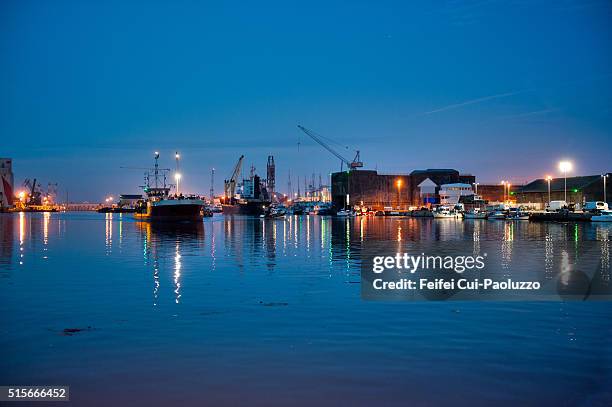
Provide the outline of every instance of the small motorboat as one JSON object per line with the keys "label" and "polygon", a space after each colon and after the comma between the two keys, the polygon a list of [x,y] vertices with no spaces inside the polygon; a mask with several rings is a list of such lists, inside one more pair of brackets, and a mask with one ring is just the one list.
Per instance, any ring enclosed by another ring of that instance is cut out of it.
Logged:
{"label": "small motorboat", "polygon": [[431,217],[433,216],[432,211],[427,208],[419,208],[421,209],[411,211],[410,214],[410,216],[415,217]]}
{"label": "small motorboat", "polygon": [[501,211],[497,210],[499,211],[495,211],[488,215],[488,219],[493,220],[504,220],[508,218],[508,216],[506,212],[505,211]]}
{"label": "small motorboat", "polygon": [[591,217],[591,221],[596,222],[612,222],[612,210],[602,210],[598,215],[594,215]]}
{"label": "small motorboat", "polygon": [[264,214],[260,215],[260,218],[275,219],[284,219],[287,213],[287,209],[283,205],[279,205],[277,206],[273,206],[269,207],[267,211]]}
{"label": "small motorboat", "polygon": [[436,208],[433,212],[433,217],[437,219],[448,218],[455,218],[453,219],[461,218],[462,215],[459,211],[442,206]]}
{"label": "small motorboat", "polygon": [[355,215],[355,213],[349,210],[345,209],[342,209],[337,212],[336,216],[341,217],[354,217]]}
{"label": "small motorboat", "polygon": [[464,212],[463,215],[465,219],[487,219],[487,213],[484,211],[482,211],[478,208],[473,208],[475,209],[469,210]]}
{"label": "small motorboat", "polygon": [[511,208],[507,216],[508,221],[509,220],[529,220],[529,214],[526,212],[521,208]]}
{"label": "small motorboat", "polygon": [[519,212],[515,214],[513,214],[507,217],[508,220],[529,220],[529,215],[525,213]]}

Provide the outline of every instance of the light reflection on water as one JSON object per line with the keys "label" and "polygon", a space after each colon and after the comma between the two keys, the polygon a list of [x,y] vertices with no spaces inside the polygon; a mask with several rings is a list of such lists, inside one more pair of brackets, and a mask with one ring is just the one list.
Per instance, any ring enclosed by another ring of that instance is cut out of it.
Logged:
{"label": "light reflection on water", "polygon": [[[77,405],[106,405],[111,394],[130,391],[160,401],[177,401],[161,390],[168,385],[188,401],[205,400],[212,404],[237,404],[248,391],[250,405],[271,405],[271,399],[285,405],[339,404],[350,399],[352,404],[434,404],[445,400],[439,390],[441,383],[462,405],[514,405],[529,396],[533,404],[574,404],[599,398],[610,380],[612,308],[609,303],[369,303],[360,300],[359,259],[364,246],[373,241],[385,241],[399,248],[425,242],[452,248],[460,242],[476,254],[493,245],[503,270],[527,264],[552,275],[555,258],[583,256],[577,243],[590,240],[597,246],[586,255],[596,256],[604,280],[609,282],[611,225],[370,218],[342,219],[313,216],[294,216],[279,220],[216,216],[197,225],[168,226],[136,222],[128,215],[71,213],[0,215],[0,310],[2,317],[0,383],[70,383]],[[64,328],[90,326],[96,329],[70,337],[59,334]],[[521,257],[528,246],[534,258]],[[109,394],[95,390],[103,383]],[[561,247],[557,241],[576,242]]]}

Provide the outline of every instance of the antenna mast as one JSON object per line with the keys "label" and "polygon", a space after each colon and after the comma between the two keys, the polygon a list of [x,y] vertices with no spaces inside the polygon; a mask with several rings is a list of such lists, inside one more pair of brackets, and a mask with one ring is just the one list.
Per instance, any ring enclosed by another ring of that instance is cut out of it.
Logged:
{"label": "antenna mast", "polygon": [[210,197],[211,201],[214,201],[214,180],[215,168],[213,167],[211,171],[210,191]]}

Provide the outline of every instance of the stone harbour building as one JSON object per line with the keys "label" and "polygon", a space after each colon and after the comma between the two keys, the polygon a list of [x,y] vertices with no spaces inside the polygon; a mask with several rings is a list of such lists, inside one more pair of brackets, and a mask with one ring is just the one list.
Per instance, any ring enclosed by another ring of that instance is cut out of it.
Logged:
{"label": "stone harbour building", "polygon": [[460,183],[472,185],[475,181],[475,176],[460,174],[456,169],[427,169],[425,170],[415,170],[408,174],[380,174],[374,170],[358,170],[333,173],[331,178],[332,200],[335,206],[340,208],[345,206],[362,205],[376,210],[390,207],[406,209],[412,206],[416,207],[427,206],[439,203],[440,185]]}

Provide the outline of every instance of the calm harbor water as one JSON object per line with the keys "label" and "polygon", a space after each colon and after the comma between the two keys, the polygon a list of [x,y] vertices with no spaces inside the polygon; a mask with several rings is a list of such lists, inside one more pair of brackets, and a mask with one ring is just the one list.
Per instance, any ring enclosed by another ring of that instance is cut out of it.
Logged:
{"label": "calm harbor water", "polygon": [[521,266],[520,249],[531,248],[536,263],[545,268],[547,250],[554,251],[554,245],[538,245],[553,236],[595,242],[597,261],[609,268],[611,225],[383,218],[353,219],[307,216],[277,220],[216,216],[192,227],[162,227],[134,221],[129,215],[81,213],[0,214],[0,384],[71,385],[71,405],[108,406],[116,399],[118,405],[304,405],[460,405],[473,406],[610,405],[612,401],[612,302],[371,302],[360,299],[360,252],[365,242],[413,239],[446,246],[482,239],[497,244],[503,260]]}

